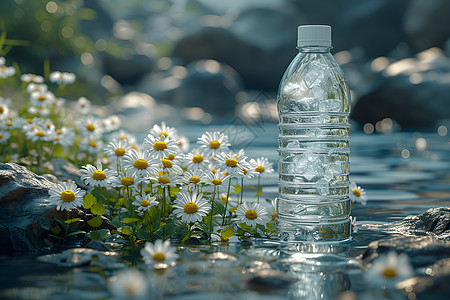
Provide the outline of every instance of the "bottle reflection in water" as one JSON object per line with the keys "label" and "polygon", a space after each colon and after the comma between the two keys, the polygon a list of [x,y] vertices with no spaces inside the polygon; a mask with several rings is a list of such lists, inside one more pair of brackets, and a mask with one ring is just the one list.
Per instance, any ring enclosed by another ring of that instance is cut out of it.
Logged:
{"label": "bottle reflection in water", "polygon": [[348,118],[350,110],[350,99],[349,90],[342,71],[331,54],[331,27],[323,25],[307,25],[298,27],[298,46],[299,52],[287,69],[280,83],[277,99],[277,106],[279,117],[279,193],[277,201],[278,221],[277,228],[279,236],[282,240],[291,241],[329,242],[347,240],[350,236],[350,200],[348,195],[349,181],[349,127]]}

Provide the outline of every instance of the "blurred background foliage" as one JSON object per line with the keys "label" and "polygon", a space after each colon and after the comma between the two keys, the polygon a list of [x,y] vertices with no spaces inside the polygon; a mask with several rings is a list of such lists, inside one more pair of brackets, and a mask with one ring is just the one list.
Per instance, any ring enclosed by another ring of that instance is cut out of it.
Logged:
{"label": "blurred background foliage", "polygon": [[[118,102],[115,113],[130,114],[132,110],[154,109],[156,105],[164,105],[155,118],[178,114],[183,119],[208,123],[213,120],[227,120],[236,114],[248,119],[262,116],[276,122],[275,100],[278,83],[285,69],[296,53],[296,27],[303,24],[330,24],[333,28],[333,52],[347,75],[353,98],[353,118],[362,124],[390,118],[404,126],[434,126],[436,122],[450,118],[450,71],[449,48],[450,26],[446,26],[450,15],[450,1],[442,0],[322,0],[249,0],[245,1],[195,0],[32,0],[0,1],[1,31],[6,31],[8,43],[6,58],[9,65],[17,62],[21,73],[43,74],[44,61],[49,61],[51,71],[68,71],[76,73],[79,82],[65,90],[65,97],[72,99],[85,95],[95,102],[104,104]],[[116,99],[121,95],[128,95],[128,105]]]}

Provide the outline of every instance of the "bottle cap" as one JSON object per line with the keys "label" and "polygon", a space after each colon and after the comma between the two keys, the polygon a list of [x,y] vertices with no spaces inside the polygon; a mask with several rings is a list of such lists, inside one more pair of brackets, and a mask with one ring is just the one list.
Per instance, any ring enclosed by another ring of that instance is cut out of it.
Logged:
{"label": "bottle cap", "polygon": [[314,46],[320,46],[331,47],[331,26],[327,25],[303,25],[298,27],[298,36],[297,47]]}

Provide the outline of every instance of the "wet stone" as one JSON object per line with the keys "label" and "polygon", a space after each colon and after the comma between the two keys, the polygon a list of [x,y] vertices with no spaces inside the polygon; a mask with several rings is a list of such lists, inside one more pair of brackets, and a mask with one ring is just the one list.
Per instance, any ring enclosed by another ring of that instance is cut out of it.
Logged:
{"label": "wet stone", "polygon": [[111,251],[111,250],[108,245],[107,246],[104,242],[96,240],[92,240],[87,244],[87,248],[94,249],[92,250],[105,251]]}
{"label": "wet stone", "polygon": [[74,248],[55,254],[51,254],[38,257],[38,260],[45,262],[51,263],[61,267],[70,267],[89,266],[93,266],[100,267],[104,269],[119,269],[125,267],[125,265],[119,262],[117,258],[113,256],[116,254],[113,252],[107,252],[103,253],[99,251],[91,249],[85,248]]}
{"label": "wet stone", "polygon": [[279,291],[288,289],[291,284],[296,282],[297,279],[286,274],[273,270],[261,270],[256,273],[247,283],[248,287],[253,290],[263,293]]}

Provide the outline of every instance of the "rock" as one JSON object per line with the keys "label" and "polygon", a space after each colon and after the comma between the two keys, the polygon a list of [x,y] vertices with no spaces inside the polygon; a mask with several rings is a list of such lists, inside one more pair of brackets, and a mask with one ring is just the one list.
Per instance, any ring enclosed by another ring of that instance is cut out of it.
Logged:
{"label": "rock", "polygon": [[401,221],[394,223],[389,227],[396,231],[400,231],[406,234],[417,234],[415,235],[429,234],[436,238],[440,240],[446,241],[450,241],[450,208],[446,207],[442,207],[438,208],[432,208],[428,210],[422,214],[416,216],[412,215],[405,218]]}
{"label": "rock", "polygon": [[[77,186],[84,189],[88,188],[87,186],[80,178],[83,174],[78,167],[67,161],[61,158],[56,158],[51,161],[46,163],[45,163],[44,167],[48,169],[52,172],[51,175],[55,176],[57,180],[62,181],[67,181],[71,180],[75,182]],[[46,174],[43,176],[55,183],[54,179],[50,179],[45,176]]]}
{"label": "rock", "polygon": [[273,270],[261,270],[255,274],[252,278],[248,280],[247,284],[250,289],[263,293],[273,292],[283,290],[287,290],[291,284],[299,280],[298,279],[283,273]]}
{"label": "rock", "polygon": [[241,75],[247,88],[270,91],[276,89],[284,71],[296,53],[296,28],[301,18],[295,9],[276,7],[251,7],[240,12],[230,25],[218,26],[205,26],[187,30],[175,44],[172,55],[190,62],[200,59],[213,59],[229,65]]}
{"label": "rock", "polygon": [[[79,245],[81,242],[73,237],[68,238],[63,245],[59,244],[55,244],[57,241],[49,236],[50,229],[57,225],[55,219],[64,220],[68,217],[66,211],[56,211],[56,205],[53,205],[47,200],[49,196],[48,191],[55,184],[42,176],[37,175],[23,167],[13,163],[0,164],[0,251],[16,252],[21,251],[26,252],[43,250],[44,248],[56,246]],[[83,220],[89,220],[95,216],[80,209],[72,209],[70,212],[70,218],[79,218]],[[85,222],[77,222],[72,225],[74,229],[87,231],[91,230],[90,226]],[[106,218],[102,216],[103,222],[99,229],[114,229],[108,222]]]}
{"label": "rock", "polygon": [[[179,65],[174,65],[167,70],[151,74],[138,84],[140,90],[153,96],[156,100],[167,103],[174,106],[183,108],[200,107],[203,111],[220,116],[225,116],[226,114],[233,113],[237,104],[236,97],[238,93],[242,90],[240,75],[228,65],[212,60],[196,60],[184,67]],[[183,117],[181,113],[179,117]]]}
{"label": "rock", "polygon": [[107,53],[103,53],[102,58],[103,72],[111,76],[121,84],[135,84],[140,80],[148,73],[152,71],[155,67],[155,58],[149,55],[138,54],[136,53],[130,54],[126,54],[122,56],[114,56]]}
{"label": "rock", "polygon": [[448,20],[450,12],[450,2],[446,0],[413,0],[407,9],[404,18],[404,27],[409,39],[418,51],[422,51],[431,47],[443,47],[450,34],[450,28],[448,25]]}
{"label": "rock", "polygon": [[107,246],[104,242],[96,240],[92,240],[87,244],[87,248],[94,249],[92,250],[105,251],[109,251],[111,250],[108,245]]}
{"label": "rock", "polygon": [[48,235],[51,225],[49,221],[46,217],[50,211],[55,209],[48,200],[48,190],[53,184],[48,180],[29,171],[24,167],[12,163],[8,164],[0,164],[0,249],[11,251],[31,251],[44,248],[49,245],[48,239]]}
{"label": "rock", "polygon": [[445,259],[450,257],[450,243],[441,241],[429,236],[424,236],[420,237],[414,236],[398,236],[384,239],[370,243],[361,257],[364,262],[367,263],[382,254],[392,251],[399,253],[407,253],[413,266],[416,268],[428,266],[434,264],[437,260]]}
{"label": "rock", "polygon": [[38,260],[54,264],[61,267],[68,267],[91,266],[97,266],[107,270],[117,269],[124,268],[125,265],[119,262],[114,256],[108,255],[99,251],[91,249],[83,248],[75,248],[66,250],[60,253],[46,255],[38,257]]}
{"label": "rock", "polygon": [[388,117],[394,120],[404,127],[432,126],[440,119],[450,118],[450,109],[447,96],[450,92],[450,84],[448,80],[450,76],[450,58],[445,56],[439,48],[432,48],[417,54],[415,58],[409,58],[390,63],[381,69],[381,74],[373,84],[371,89],[367,89],[367,93],[361,96],[353,108],[352,118],[363,124],[369,122],[374,123]]}

